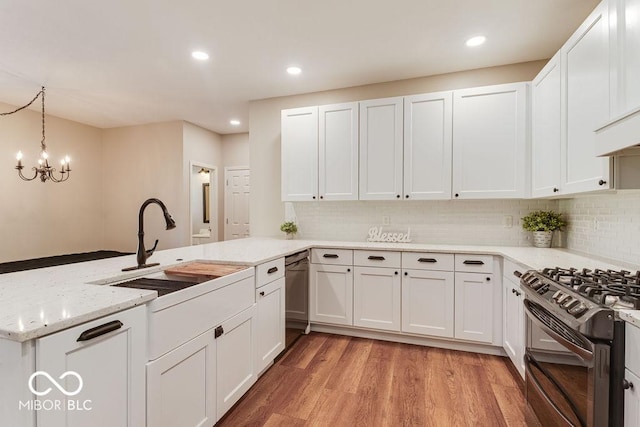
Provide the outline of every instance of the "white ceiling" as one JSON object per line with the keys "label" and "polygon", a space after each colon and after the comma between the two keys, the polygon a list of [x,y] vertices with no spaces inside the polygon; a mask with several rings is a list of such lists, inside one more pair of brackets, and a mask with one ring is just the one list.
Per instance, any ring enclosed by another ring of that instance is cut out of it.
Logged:
{"label": "white ceiling", "polygon": [[[172,120],[186,120],[222,134],[248,131],[248,101],[265,98],[339,88],[547,58],[554,54],[599,0],[181,0],[112,0],[108,1],[66,0],[1,0],[0,5],[0,101],[19,106],[30,100],[42,84],[47,86],[47,110],[51,114],[103,128]],[[488,43],[472,50],[463,45],[466,38],[484,33]],[[190,57],[191,50],[204,50],[212,56],[207,62],[197,62]],[[303,74],[294,77],[286,74],[285,67],[294,64],[303,67]],[[231,117],[242,120],[240,128],[229,125]]]}

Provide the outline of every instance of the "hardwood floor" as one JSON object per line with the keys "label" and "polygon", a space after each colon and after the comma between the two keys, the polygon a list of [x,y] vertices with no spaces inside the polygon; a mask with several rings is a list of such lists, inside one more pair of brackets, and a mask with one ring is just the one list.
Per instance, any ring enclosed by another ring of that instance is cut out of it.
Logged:
{"label": "hardwood floor", "polygon": [[509,368],[507,358],[381,341],[318,333],[313,333],[299,339],[286,355],[273,365],[234,408],[219,422],[218,426],[436,426],[525,426],[525,404],[521,382]]}

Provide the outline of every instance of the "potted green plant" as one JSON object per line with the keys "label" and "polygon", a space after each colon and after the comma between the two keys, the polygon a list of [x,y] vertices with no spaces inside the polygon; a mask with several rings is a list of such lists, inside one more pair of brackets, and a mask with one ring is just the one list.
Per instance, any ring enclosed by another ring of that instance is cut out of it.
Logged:
{"label": "potted green plant", "polygon": [[296,223],[292,221],[288,221],[281,224],[280,229],[281,231],[286,233],[286,239],[292,239],[295,233],[296,234],[298,230]]}
{"label": "potted green plant", "polygon": [[566,225],[566,221],[563,219],[561,214],[557,212],[551,211],[537,210],[539,211],[534,211],[522,218],[522,225],[523,229],[533,232],[533,243],[535,247],[550,248],[552,239],[553,232],[561,229]]}

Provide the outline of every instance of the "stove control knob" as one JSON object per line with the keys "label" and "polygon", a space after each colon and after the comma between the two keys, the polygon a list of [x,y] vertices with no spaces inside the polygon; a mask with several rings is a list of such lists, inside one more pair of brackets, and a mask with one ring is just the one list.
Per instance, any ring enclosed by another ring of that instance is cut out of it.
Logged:
{"label": "stove control knob", "polygon": [[556,291],[552,297],[552,300],[557,302],[563,295],[563,294],[560,290]]}
{"label": "stove control knob", "polygon": [[571,300],[567,300],[563,305],[564,308],[568,311],[574,307],[580,304],[580,302],[576,299],[569,299]]}
{"label": "stove control knob", "polygon": [[581,303],[568,310],[568,313],[572,315],[577,318],[584,314],[587,310],[588,312],[588,308],[585,304]]}
{"label": "stove control knob", "polygon": [[536,292],[541,295],[543,295],[549,291],[549,286],[545,284],[545,285],[542,286],[536,289]]}
{"label": "stove control knob", "polygon": [[561,305],[563,305],[567,300],[571,299],[571,296],[567,294],[563,294],[557,299],[557,303]]}

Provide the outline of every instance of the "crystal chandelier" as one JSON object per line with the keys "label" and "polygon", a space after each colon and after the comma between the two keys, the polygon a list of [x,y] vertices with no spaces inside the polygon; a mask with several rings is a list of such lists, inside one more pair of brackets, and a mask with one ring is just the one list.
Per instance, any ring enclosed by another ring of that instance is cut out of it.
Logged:
{"label": "crystal chandelier", "polygon": [[[61,165],[59,170],[49,165],[49,156],[45,141],[45,87],[43,86],[36,96],[26,105],[8,113],[2,113],[1,115],[10,115],[30,106],[39,96],[41,96],[42,106],[42,134],[40,158],[38,160],[38,165],[33,167],[34,175],[31,177],[24,176],[22,171],[24,168],[22,161],[23,155],[21,151],[18,152],[16,157],[17,161],[17,165],[15,168],[18,172],[19,177],[23,180],[28,181],[33,181],[38,177],[42,183],[50,180],[57,183],[66,181],[70,175],[70,159],[67,155],[60,161]],[[54,175],[57,171],[59,176]]]}

